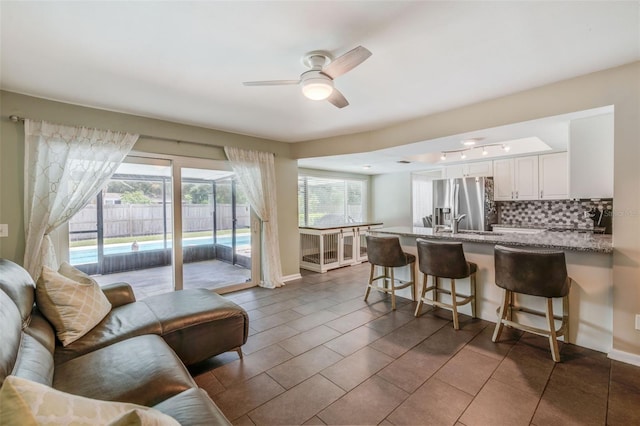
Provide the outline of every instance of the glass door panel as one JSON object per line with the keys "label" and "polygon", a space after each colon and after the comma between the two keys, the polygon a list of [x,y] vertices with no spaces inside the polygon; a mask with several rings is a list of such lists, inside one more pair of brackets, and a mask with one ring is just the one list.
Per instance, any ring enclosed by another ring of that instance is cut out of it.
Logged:
{"label": "glass door panel", "polygon": [[90,203],[72,218],[69,224],[70,228],[69,258],[71,264],[91,275],[102,285],[118,282],[128,282],[132,287],[137,299],[174,290],[171,249],[172,244],[171,183],[171,167],[168,161],[148,161],[129,157],[119,168],[94,202]]}
{"label": "glass door panel", "polygon": [[250,208],[233,177],[233,173],[228,171],[190,168],[181,168],[183,252],[183,288],[205,288],[218,290],[226,287],[251,281],[251,235]]}

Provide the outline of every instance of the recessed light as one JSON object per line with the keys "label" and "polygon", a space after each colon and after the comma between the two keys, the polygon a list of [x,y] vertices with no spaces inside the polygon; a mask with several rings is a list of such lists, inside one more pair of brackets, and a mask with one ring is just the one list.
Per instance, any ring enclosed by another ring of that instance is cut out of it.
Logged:
{"label": "recessed light", "polygon": [[365,165],[361,167],[364,169],[370,169],[371,167],[371,165]]}
{"label": "recessed light", "polygon": [[484,139],[485,138],[471,138],[461,141],[461,143],[465,146],[472,146]]}
{"label": "recessed light", "polygon": [[488,153],[487,149],[483,147],[482,154],[484,156],[488,155]]}
{"label": "recessed light", "polygon": [[441,157],[440,157],[442,161],[446,161],[446,153],[442,153]]}
{"label": "recessed light", "polygon": [[466,156],[465,152],[462,152],[460,157],[461,159],[465,159],[466,157]]}

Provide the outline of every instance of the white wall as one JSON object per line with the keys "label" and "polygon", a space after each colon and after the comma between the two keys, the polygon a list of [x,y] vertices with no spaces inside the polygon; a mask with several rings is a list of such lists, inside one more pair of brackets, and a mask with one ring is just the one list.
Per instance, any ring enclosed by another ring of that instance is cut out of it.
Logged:
{"label": "white wall", "polygon": [[412,222],[411,195],[411,174],[407,172],[377,175],[372,178],[372,220],[378,222],[383,222],[385,227],[390,226],[411,226]]}

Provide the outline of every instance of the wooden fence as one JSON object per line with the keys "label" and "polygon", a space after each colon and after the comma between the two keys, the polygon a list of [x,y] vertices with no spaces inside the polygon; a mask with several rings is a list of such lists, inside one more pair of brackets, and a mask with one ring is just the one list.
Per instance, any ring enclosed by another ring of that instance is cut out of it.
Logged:
{"label": "wooden fence", "polygon": [[[103,226],[105,238],[164,234],[164,224],[163,209],[166,208],[167,226],[167,232],[171,234],[171,205],[164,206],[159,204],[118,204],[103,206]],[[185,204],[182,211],[183,232],[213,231],[213,207],[209,205]],[[87,205],[69,222],[71,232],[95,230],[97,226],[96,205]],[[218,204],[216,215],[216,230],[232,229],[232,206],[228,204]],[[248,205],[236,205],[237,229],[250,227],[250,209]],[[71,234],[72,240],[80,240],[90,238],[95,238],[95,234]]]}

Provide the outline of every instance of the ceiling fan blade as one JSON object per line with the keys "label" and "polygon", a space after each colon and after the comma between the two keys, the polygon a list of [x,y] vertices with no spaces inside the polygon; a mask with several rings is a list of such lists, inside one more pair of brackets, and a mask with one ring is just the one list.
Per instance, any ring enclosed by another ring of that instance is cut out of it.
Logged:
{"label": "ceiling fan blade", "polygon": [[290,85],[299,84],[301,80],[274,80],[270,81],[259,81],[243,82],[243,85],[248,86],[262,86],[285,85]]}
{"label": "ceiling fan blade", "polygon": [[335,59],[326,67],[321,71],[325,74],[334,79],[359,65],[372,55],[370,51],[362,46],[358,46],[350,51]]}
{"label": "ceiling fan blade", "polygon": [[327,99],[327,100],[335,106],[339,108],[343,108],[349,105],[349,103],[341,92],[334,88],[331,94]]}

